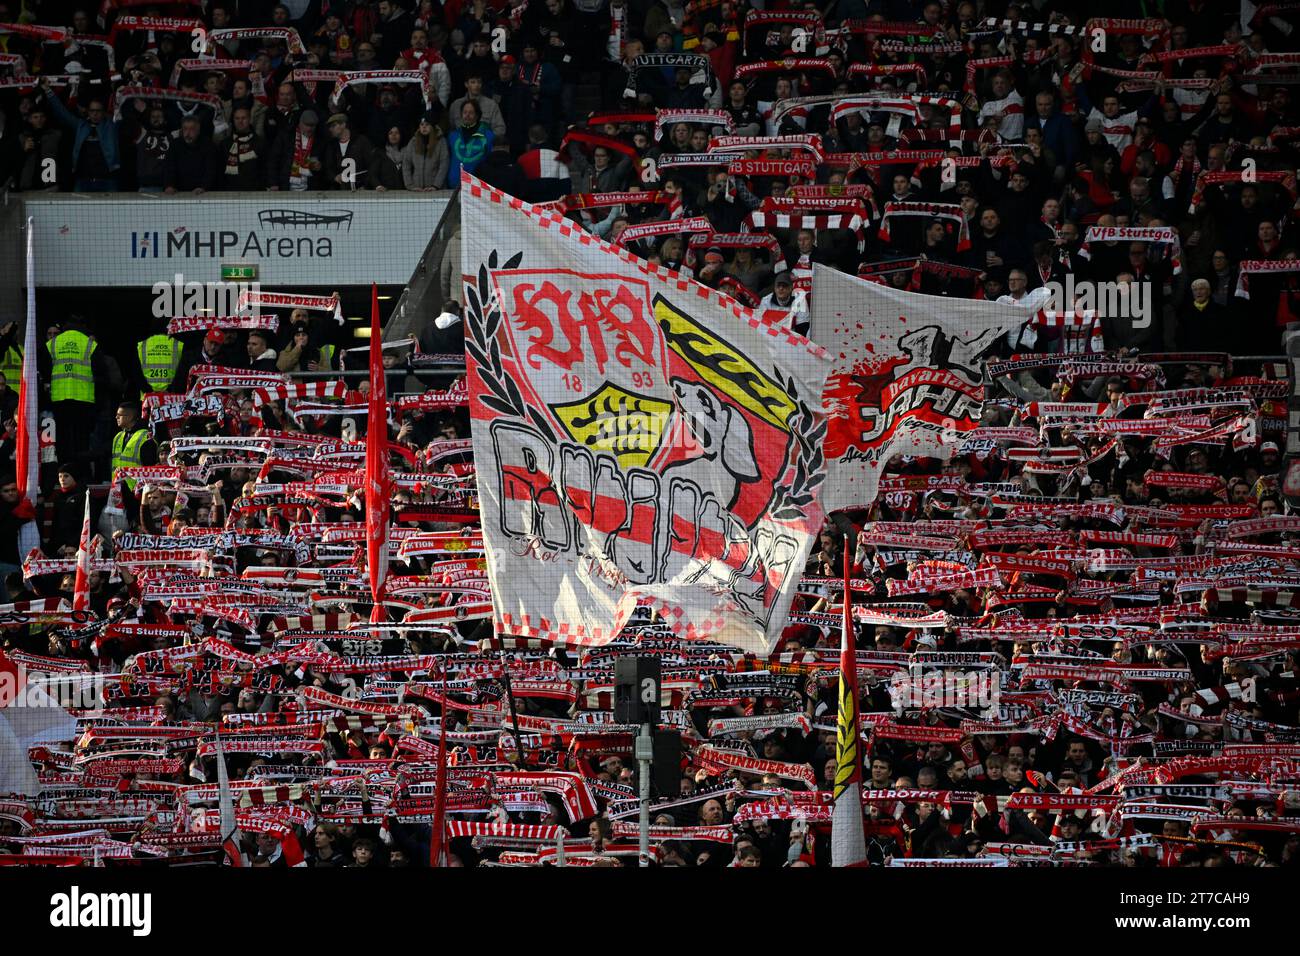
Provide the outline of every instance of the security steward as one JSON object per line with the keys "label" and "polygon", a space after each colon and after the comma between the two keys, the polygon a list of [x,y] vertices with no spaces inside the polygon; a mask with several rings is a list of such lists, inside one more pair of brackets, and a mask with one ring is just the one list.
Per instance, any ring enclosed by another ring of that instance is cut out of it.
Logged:
{"label": "security steward", "polygon": [[[111,464],[112,474],[115,478],[120,468],[153,465],[158,463],[157,447],[150,432],[141,422],[138,402],[124,401],[117,406],[115,420],[119,430],[113,438]],[[127,478],[127,485],[133,492],[138,480]]]}
{"label": "security steward", "polygon": [[161,331],[157,331],[138,343],[136,349],[141,380],[143,384],[142,393],[171,391],[181,365],[183,347],[181,342]]}
{"label": "security steward", "polygon": [[49,386],[49,398],[55,421],[57,457],[62,462],[87,462],[92,444],[92,434],[96,420],[96,382],[109,382],[110,377],[96,340],[86,329],[79,317],[71,315],[65,322],[52,325],[44,349],[38,357],[40,379]]}

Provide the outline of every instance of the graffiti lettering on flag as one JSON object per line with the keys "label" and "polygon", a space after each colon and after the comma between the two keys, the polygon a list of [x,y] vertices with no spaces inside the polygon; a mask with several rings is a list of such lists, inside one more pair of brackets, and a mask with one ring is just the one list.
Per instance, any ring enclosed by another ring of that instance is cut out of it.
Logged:
{"label": "graffiti lettering on flag", "polygon": [[[647,266],[623,249],[571,234],[571,223],[480,187],[469,192],[469,213],[480,218],[482,240],[465,248],[466,320],[475,457],[489,566],[500,624],[507,634],[559,633],[589,644],[613,639],[640,600],[661,609],[680,632],[760,650],[778,636],[821,512],[815,497],[824,477],[820,396],[827,364],[823,354],[803,338],[765,325],[728,297]],[[517,252],[487,248],[507,235],[525,248]]]}
{"label": "graffiti lettering on flag", "polygon": [[963,434],[978,427],[982,411],[982,360],[1006,333],[1017,332],[1034,316],[1034,307],[952,299],[906,292],[815,265],[816,296],[810,313],[811,337],[836,357],[825,395],[830,421],[826,444],[828,475],[823,505],[827,511],[869,505],[876,497],[880,472],[891,457],[898,454],[947,458],[957,449]]}

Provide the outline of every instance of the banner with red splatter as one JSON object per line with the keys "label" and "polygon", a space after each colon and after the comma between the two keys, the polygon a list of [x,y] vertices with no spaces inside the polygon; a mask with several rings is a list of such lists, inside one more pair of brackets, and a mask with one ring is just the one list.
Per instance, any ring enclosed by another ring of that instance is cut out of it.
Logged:
{"label": "banner with red splatter", "polygon": [[859,279],[822,266],[815,266],[809,337],[829,351],[834,366],[826,384],[825,405],[830,419],[825,447],[829,471],[821,499],[826,512],[869,505],[876,499],[880,472],[894,455],[949,458],[960,443],[960,435],[978,426],[982,410],[983,361],[1011,331],[1020,329],[1032,318],[1036,307],[923,295]]}

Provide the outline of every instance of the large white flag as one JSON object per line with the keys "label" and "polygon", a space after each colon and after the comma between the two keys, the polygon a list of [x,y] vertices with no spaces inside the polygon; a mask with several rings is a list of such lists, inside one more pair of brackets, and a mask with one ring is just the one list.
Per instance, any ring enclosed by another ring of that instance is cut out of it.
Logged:
{"label": "large white flag", "polygon": [[829,468],[821,503],[827,511],[867,506],[875,500],[881,471],[894,454],[949,459],[959,443],[961,433],[977,427],[982,409],[982,361],[1002,337],[1032,320],[1037,308],[917,294],[867,281],[816,264],[809,335],[833,356],[834,366],[826,387],[826,407],[830,420],[825,448]]}
{"label": "large white flag", "polygon": [[462,189],[464,300],[474,454],[496,623],[504,633],[594,644],[615,639],[639,602],[659,612],[680,636],[720,641],[763,654],[774,648],[823,514],[816,495],[824,478],[822,393],[830,362],[824,352],[801,336],[761,321],[734,300],[599,240],[551,210],[534,208],[466,176]]}
{"label": "large white flag", "polygon": [[29,674],[0,650],[0,795],[11,794],[38,795],[42,789],[28,754],[29,748],[45,743],[58,744],[71,740],[76,733],[76,719],[43,688],[43,674]]}

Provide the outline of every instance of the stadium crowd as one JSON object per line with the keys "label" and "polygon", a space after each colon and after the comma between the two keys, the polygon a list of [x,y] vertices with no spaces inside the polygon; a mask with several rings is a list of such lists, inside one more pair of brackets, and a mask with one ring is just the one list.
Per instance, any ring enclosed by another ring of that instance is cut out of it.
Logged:
{"label": "stadium crowd", "polygon": [[[1023,4],[880,0],[756,8],[727,0],[402,4],[109,4],[102,15],[49,1],[0,12],[4,59],[0,176],[18,190],[151,191],[458,188],[462,169],[527,200],[554,204],[594,233],[804,328],[813,263],[929,294],[1019,301],[1040,287],[1077,280],[1126,291],[1121,301],[1047,311],[987,363],[985,417],[949,462],[895,458],[873,506],[832,516],[814,551],[781,646],[770,660],[673,637],[658,620],[639,619],[619,645],[578,651],[492,634],[462,382],[429,379],[426,358],[463,350],[455,305],[424,330],[413,353],[387,352],[396,472],[389,627],[357,636],[371,609],[361,569],[366,384],[294,374],[345,369],[344,342],[327,308],[305,306],[258,326],[161,325],[123,366],[75,316],[42,323],[41,402],[55,421],[36,514],[23,508],[12,473],[0,488],[3,646],[12,665],[104,691],[67,740],[28,752],[41,795],[0,797],[3,860],[220,859],[217,764],[228,764],[246,864],[393,867],[428,863],[440,749],[450,763],[447,840],[452,864],[634,865],[636,805],[631,729],[611,723],[612,659],[633,650],[663,661],[665,721],[684,736],[680,792],[656,795],[652,844],[661,866],[828,865],[844,552],[849,548],[857,633],[869,859],[879,865],[1277,866],[1300,860],[1299,524],[1283,486],[1291,376],[1282,334],[1300,315],[1296,203],[1295,4],[1199,0]],[[2,328],[6,460],[14,447],[19,328]],[[75,563],[92,488],[89,609],[75,611]],[[938,674],[949,698],[916,699]],[[35,526],[40,553],[18,550]]]}

